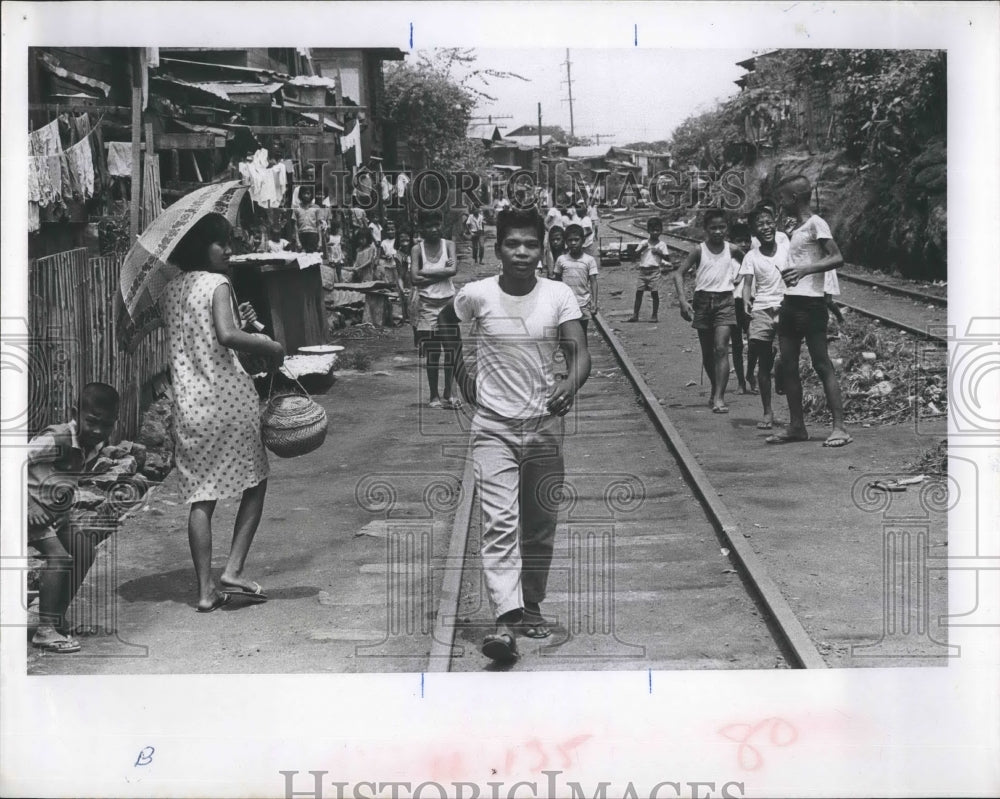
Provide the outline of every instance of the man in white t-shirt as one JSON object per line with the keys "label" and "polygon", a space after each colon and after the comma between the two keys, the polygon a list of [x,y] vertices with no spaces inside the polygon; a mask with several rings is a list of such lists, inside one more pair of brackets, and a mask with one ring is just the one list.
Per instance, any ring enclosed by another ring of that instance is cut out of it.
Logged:
{"label": "man in white t-shirt", "polygon": [[[471,446],[484,522],[481,551],[485,580],[497,621],[496,633],[485,637],[481,651],[493,660],[510,661],[517,657],[516,634],[542,639],[552,634],[541,611],[552,557],[557,517],[556,509],[542,496],[545,487],[563,482],[563,418],[590,372],[590,359],[580,321],[579,303],[569,286],[536,275],[544,234],[543,219],[532,211],[511,210],[498,214],[495,252],[502,265],[502,274],[467,284],[441,312],[442,326],[457,332],[459,322],[472,322],[477,345],[475,382],[464,369],[459,341],[453,341],[458,385],[476,410],[471,429]],[[566,376],[556,375],[554,361],[558,349],[564,354]]]}

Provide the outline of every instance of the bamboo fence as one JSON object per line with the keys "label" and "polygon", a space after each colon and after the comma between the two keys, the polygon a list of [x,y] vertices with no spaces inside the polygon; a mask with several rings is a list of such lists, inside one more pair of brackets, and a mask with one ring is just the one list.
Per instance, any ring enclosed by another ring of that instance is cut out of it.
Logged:
{"label": "bamboo fence", "polygon": [[152,379],[167,368],[165,331],[161,329],[148,336],[132,354],[119,349],[114,330],[113,312],[119,279],[120,259],[108,257],[88,258],[86,249],[80,248],[34,260],[29,268],[30,302],[31,356],[29,371],[29,427],[32,434],[50,424],[66,421],[82,387],[88,382],[99,381],[113,385],[122,396],[118,432],[122,439],[133,439],[139,431],[142,394]]}

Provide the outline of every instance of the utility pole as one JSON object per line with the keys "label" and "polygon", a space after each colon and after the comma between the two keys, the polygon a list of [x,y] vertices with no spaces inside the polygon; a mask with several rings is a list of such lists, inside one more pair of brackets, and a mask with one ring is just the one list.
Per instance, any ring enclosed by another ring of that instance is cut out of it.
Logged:
{"label": "utility pole", "polygon": [[568,98],[570,118],[570,135],[575,137],[572,88],[570,52],[567,47],[566,54],[566,59],[565,63],[567,75],[566,83],[568,88]]}
{"label": "utility pole", "polygon": [[599,146],[601,142],[599,141],[602,137],[606,139],[612,139],[616,137],[616,134],[593,134],[593,137],[596,141],[596,145]]}
{"label": "utility pole", "polygon": [[541,186],[543,181],[542,167],[543,151],[542,120],[542,116],[541,103],[539,102],[537,106],[538,110],[538,160],[537,185]]}

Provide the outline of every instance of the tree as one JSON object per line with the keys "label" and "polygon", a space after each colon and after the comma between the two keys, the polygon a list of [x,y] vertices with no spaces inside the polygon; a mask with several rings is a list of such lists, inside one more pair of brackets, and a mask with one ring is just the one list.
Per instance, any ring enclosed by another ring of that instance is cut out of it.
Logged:
{"label": "tree", "polygon": [[[394,127],[400,140],[406,141],[411,149],[424,157],[425,167],[442,171],[462,170],[482,172],[487,163],[481,144],[466,137],[466,131],[477,103],[481,100],[494,100],[486,91],[492,80],[512,78],[525,79],[515,73],[472,68],[476,58],[474,51],[467,48],[442,48],[429,53],[421,53],[416,62],[401,62],[387,66],[385,76],[385,106],[389,124]],[[459,68],[466,69],[465,75],[459,78],[454,75]]]}

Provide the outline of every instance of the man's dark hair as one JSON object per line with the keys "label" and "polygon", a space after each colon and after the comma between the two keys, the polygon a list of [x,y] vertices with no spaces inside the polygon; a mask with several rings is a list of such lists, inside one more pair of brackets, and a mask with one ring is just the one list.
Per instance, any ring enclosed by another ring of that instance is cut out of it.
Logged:
{"label": "man's dark hair", "polygon": [[748,219],[749,224],[756,229],[759,217],[764,214],[767,214],[776,219],[776,213],[773,206],[769,203],[761,202],[750,212]]}
{"label": "man's dark hair", "polygon": [[647,219],[647,229],[654,227],[660,229],[662,232],[663,226],[662,220],[658,217],[651,217]]}
{"label": "man's dark hair", "polygon": [[812,189],[812,184],[808,177],[801,173],[795,173],[784,178],[780,181],[775,188],[777,190],[792,184],[798,184],[803,186],[802,193],[810,192]]}
{"label": "man's dark hair", "polygon": [[427,209],[421,209],[418,214],[418,226],[424,226],[430,224],[443,224],[443,215],[439,210]]}
{"label": "man's dark hair", "polygon": [[729,228],[729,239],[733,241],[744,239],[749,239],[751,236],[751,232],[749,226],[744,223],[736,223]]}
{"label": "man's dark hair", "polygon": [[79,408],[81,412],[86,408],[112,411],[117,416],[120,403],[120,398],[118,392],[113,386],[100,382],[92,382],[85,385],[80,393]]}
{"label": "man's dark hair", "polygon": [[544,220],[533,210],[511,210],[500,211],[497,216],[497,243],[501,244],[511,229],[526,228],[533,230],[541,242],[544,238]]}
{"label": "man's dark hair", "polygon": [[571,235],[576,234],[583,238],[585,237],[585,232],[583,226],[573,223],[571,223],[565,228],[564,235],[567,240]]}
{"label": "man's dark hair", "polygon": [[223,215],[216,213],[209,213],[196,222],[172,250],[170,261],[177,265],[182,271],[200,271],[207,266],[206,251],[211,244],[225,245],[229,243],[232,233],[232,226]]}
{"label": "man's dark hair", "polygon": [[724,222],[727,222],[727,215],[722,209],[716,208],[712,208],[705,211],[703,218],[703,225],[707,227],[713,219],[720,219]]}

